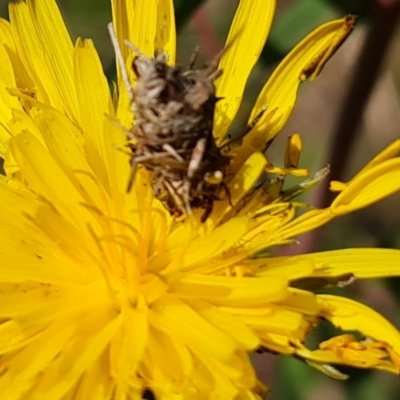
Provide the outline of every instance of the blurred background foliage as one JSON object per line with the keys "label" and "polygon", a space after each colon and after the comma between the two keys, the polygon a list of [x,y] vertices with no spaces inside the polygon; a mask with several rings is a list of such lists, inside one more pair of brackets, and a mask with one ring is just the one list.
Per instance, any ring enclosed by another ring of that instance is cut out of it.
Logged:
{"label": "blurred background foliage", "polygon": [[[294,45],[319,24],[347,14],[355,14],[360,16],[356,30],[329,63],[315,83],[302,85],[298,103],[286,127],[267,154],[275,164],[282,164],[285,140],[291,133],[300,132],[305,142],[301,165],[314,173],[329,163],[343,167],[343,179],[348,178],[391,141],[400,136],[400,105],[399,101],[400,79],[400,38],[397,21],[400,12],[397,0],[279,0],[273,28],[259,62],[251,75],[236,125],[243,126],[259,91],[274,67]],[[308,366],[294,359],[263,354],[255,356],[254,361],[261,377],[272,390],[268,400],[397,400],[400,396],[400,379],[384,373],[340,368],[341,371],[350,375],[349,381],[334,381]],[[301,245],[282,250],[284,254],[349,247],[400,247],[400,196],[396,195],[374,206],[343,218],[318,231],[316,235],[301,239]],[[174,0],[178,32],[178,62],[186,65],[196,45],[201,44],[203,51],[203,60],[210,60],[222,49],[238,0]],[[113,55],[106,27],[111,15],[109,0],[57,0],[73,39],[79,37],[92,38],[99,52],[108,78],[112,80],[115,75]],[[358,282],[345,289],[350,297],[359,298],[392,320],[400,327],[399,309],[400,301],[399,280]],[[360,114],[348,136],[339,140],[335,128],[346,125],[346,107],[358,107]],[[372,88],[349,104],[349,91],[359,90],[354,83],[362,75]],[[314,334],[315,343],[332,333],[326,325]],[[0,16],[7,18],[7,0],[0,0]],[[322,201],[320,195],[311,193],[307,199],[312,205]],[[363,64],[358,63],[363,52],[367,55]],[[331,150],[335,141],[340,144],[333,154]],[[393,4],[393,9],[381,10]],[[377,57],[379,62],[374,66]]]}

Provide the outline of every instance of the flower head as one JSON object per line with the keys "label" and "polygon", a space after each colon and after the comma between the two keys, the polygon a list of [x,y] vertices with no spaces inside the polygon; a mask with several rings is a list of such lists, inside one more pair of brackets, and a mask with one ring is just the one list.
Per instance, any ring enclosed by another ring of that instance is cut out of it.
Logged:
{"label": "flower head", "polygon": [[[309,210],[298,216],[299,204],[290,201],[295,194],[314,182],[284,191],[281,179],[265,179],[265,173],[305,175],[305,171],[297,168],[301,142],[297,134],[290,139],[285,163],[281,168],[272,165],[262,153],[289,117],[299,84],[312,73],[316,74],[352,25],[349,19],[334,21],[317,29],[282,62],[261,92],[250,119],[250,130],[232,156],[228,185],[230,196],[216,203],[208,219],[202,224],[201,213],[175,219],[154,195],[149,171],[139,167],[131,192],[125,191],[130,172],[129,154],[121,150],[126,144],[126,133],[114,121],[130,129],[132,118],[128,95],[120,78],[118,96],[110,92],[92,41],[80,40],[73,46],[54,0],[31,0],[10,5],[10,22],[0,21],[2,73],[0,80],[0,149],[5,160],[6,175],[1,178],[0,193],[2,207],[0,267],[0,392],[5,399],[142,399],[153,395],[158,399],[261,399],[265,391],[250,363],[249,353],[258,349],[299,356],[328,374],[342,376],[327,364],[332,363],[399,372],[400,333],[381,316],[359,303],[338,296],[314,294],[301,283],[308,279],[325,280],[335,284],[353,278],[399,275],[399,250],[354,249],[288,257],[268,257],[268,248],[292,241],[295,236],[329,222],[333,218],[371,204],[399,189],[400,141],[393,143],[348,183],[333,182],[332,188],[340,193],[329,208]],[[228,38],[236,38],[219,63],[223,73],[217,82],[217,95],[222,98],[215,111],[214,132],[216,141],[221,144],[236,112],[249,73],[256,61],[268,33],[275,5],[271,0],[241,1]],[[175,57],[175,33],[171,0],[130,2],[112,1],[114,22],[120,43],[127,38],[149,57],[162,48],[173,65]],[[359,342],[350,334],[330,339],[313,351],[304,346],[305,339],[322,318],[345,331],[357,331],[371,339]],[[126,61],[133,56],[127,47],[120,46]]]}

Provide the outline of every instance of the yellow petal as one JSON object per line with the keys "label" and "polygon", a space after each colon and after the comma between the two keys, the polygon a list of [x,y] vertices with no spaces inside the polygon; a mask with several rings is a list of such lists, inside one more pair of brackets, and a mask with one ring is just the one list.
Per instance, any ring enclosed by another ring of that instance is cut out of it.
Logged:
{"label": "yellow petal", "polygon": [[38,37],[26,3],[25,2],[9,3],[9,14],[15,42],[19,56],[29,75],[32,79],[37,89],[37,99],[60,110],[63,110],[62,99],[55,83],[52,78],[51,73],[46,61],[41,44]]}
{"label": "yellow petal", "polygon": [[28,133],[23,133],[10,141],[10,149],[24,176],[32,188],[53,203],[58,205],[58,209],[66,218],[85,229],[88,219],[94,222],[90,212],[80,205],[84,202],[84,195],[79,185],[74,186],[68,175],[71,171],[66,170],[52,157],[41,143],[32,135]]}
{"label": "yellow petal", "polygon": [[288,290],[291,295],[278,303],[278,304],[285,308],[298,312],[304,315],[317,315],[319,311],[319,304],[318,306],[316,295],[313,293],[290,287]]}
{"label": "yellow petal", "polygon": [[[27,390],[39,373],[45,369],[48,365],[62,350],[66,342],[72,334],[75,328],[75,324],[71,323],[73,321],[67,321],[70,323],[63,326],[66,321],[64,320],[57,323],[53,324],[41,335],[39,339],[30,344],[15,356],[7,370],[0,378],[0,391],[5,399],[20,398],[21,393]],[[38,358],[38,351],[40,355]]]}
{"label": "yellow petal", "polygon": [[289,338],[289,340],[304,340],[309,330],[309,324],[301,314],[282,307],[271,304],[269,307],[257,309],[250,309],[248,315],[244,313],[243,317],[244,321],[257,331],[264,345],[265,340],[272,339],[275,334]]}
{"label": "yellow petal", "polygon": [[8,153],[8,141],[11,135],[10,131],[6,124],[12,117],[12,113],[10,108],[21,108],[17,98],[10,95],[7,89],[10,87],[16,87],[13,68],[7,52],[4,46],[0,42],[0,122],[0,155],[4,158]]}
{"label": "yellow petal", "polygon": [[[156,51],[164,51],[168,56],[168,64],[174,64],[176,56],[176,37],[173,4],[172,0],[149,1],[137,0],[133,1],[119,0],[112,0],[113,24],[122,54],[127,66],[129,76],[132,81],[136,79],[131,68],[132,58],[137,55],[132,53],[124,43],[126,39],[132,43],[142,52],[149,57],[153,57]],[[132,120],[129,104],[130,100],[124,83],[121,78],[120,70],[120,66],[117,64],[117,71],[119,87],[119,95],[117,113],[118,119],[122,125],[129,128],[131,124]]]}
{"label": "yellow petal", "polygon": [[[142,304],[135,308],[129,306],[121,310],[123,319],[120,332],[113,338],[110,347],[110,358],[111,370],[116,374],[119,379],[128,379],[129,375],[135,371],[143,357],[148,343],[149,328],[148,321],[148,310],[146,306]],[[143,298],[138,301],[143,304]]]}
{"label": "yellow petal", "polygon": [[359,171],[357,175],[361,174],[385,161],[390,159],[399,155],[400,151],[400,139],[397,139],[391,143],[382,151],[367,164],[363,169]]}
{"label": "yellow petal", "polygon": [[[193,356],[187,346],[179,340],[171,336],[167,333],[152,329],[149,333],[149,342],[146,349],[146,355],[140,368],[151,372],[152,378],[159,387],[166,386],[173,387],[175,382],[184,380],[193,373]],[[128,374],[126,379],[130,379]]]}
{"label": "yellow petal", "polygon": [[105,159],[107,161],[109,151],[104,140],[104,128],[106,118],[112,118],[114,114],[112,103],[107,82],[103,72],[100,60],[92,42],[87,40],[83,41],[78,39],[75,51],[74,59],[75,79],[80,116],[81,126],[87,139],[87,144],[90,161],[97,171],[97,175],[103,178],[102,181],[107,183]]}
{"label": "yellow petal", "polygon": [[[14,109],[12,113],[13,117],[9,122],[6,130],[7,134],[4,136],[5,154],[4,171],[5,169],[7,177],[12,177],[20,170],[17,164],[9,150],[9,146],[8,139],[12,137],[16,136],[23,132],[28,131],[33,134],[42,142],[43,142],[42,134],[41,133],[34,121],[23,109]],[[13,97],[18,98],[17,95]],[[27,98],[25,96],[24,100]]]}
{"label": "yellow petal", "polygon": [[74,73],[75,83],[78,93],[81,121],[84,129],[88,129],[87,134],[94,135],[103,129],[103,120],[107,114],[113,116],[113,109],[107,80],[103,72],[102,66],[97,52],[91,40],[86,40],[78,39],[76,45],[74,55]]}
{"label": "yellow petal", "polygon": [[0,42],[3,43],[10,59],[13,65],[17,87],[34,93],[35,91],[34,85],[32,80],[25,68],[21,60],[19,50],[17,53],[11,24],[6,20],[0,18]]}
{"label": "yellow petal", "polygon": [[[3,237],[2,241],[3,251],[0,255],[0,262],[9,265],[8,269],[0,268],[0,281],[20,283],[30,280],[40,282],[44,284],[61,285],[65,287],[73,287],[78,283],[83,284],[93,277],[89,274],[94,271],[89,267],[93,262],[90,257],[89,245],[85,250],[74,241],[85,242],[84,236],[77,230],[67,230],[60,222],[60,216],[48,206],[47,220],[41,221],[42,215],[31,210],[33,205],[38,205],[30,198],[32,205],[26,204],[27,198],[23,202],[21,198],[12,193],[9,187],[2,183],[0,187],[0,192],[2,199],[15,201],[9,203],[9,207],[3,206],[3,211],[8,217],[3,217],[0,233]],[[22,226],[26,234],[30,238],[23,242],[13,240],[14,236],[10,237],[10,232],[17,235]],[[37,226],[40,222],[47,223],[46,228],[51,236],[59,238],[55,242],[44,234],[42,230]],[[80,263],[73,262],[71,258],[78,259],[90,268],[85,270],[80,267]],[[19,210],[23,210],[24,214],[14,212],[16,206],[20,206]],[[62,250],[58,244],[58,241],[63,241]],[[66,247],[70,249],[64,253]],[[37,241],[40,237],[40,246]],[[60,268],[53,267],[58,264]],[[55,226],[51,226],[52,222]]]}
{"label": "yellow petal", "polygon": [[222,70],[222,76],[216,81],[216,91],[217,97],[222,98],[216,105],[213,134],[220,143],[233,120],[241,103],[246,82],[251,71],[258,59],[270,30],[275,9],[276,4],[275,0],[241,0],[235,15],[226,43],[227,48],[219,64],[219,69]]}
{"label": "yellow petal", "polygon": [[[157,28],[159,28],[157,25],[157,0],[131,0],[132,6],[126,4],[126,6],[129,11],[127,23],[130,28],[128,37],[122,39],[127,39],[142,51],[146,55],[150,57],[154,57],[155,47],[155,43]],[[124,1],[124,3],[129,3],[129,1]]]}
{"label": "yellow petal", "polygon": [[[157,36],[160,44],[160,36],[164,28],[159,32],[158,22],[162,23],[158,18],[157,10],[158,4],[158,0],[135,0],[131,1],[123,0],[112,0],[113,21],[116,34],[123,57],[127,66],[129,76],[132,81],[135,79],[131,66],[133,57],[137,56],[125,45],[124,41],[127,40],[136,46],[141,52],[150,57],[154,57],[156,38]],[[130,100],[124,83],[121,78],[120,67],[118,64],[117,69],[119,92],[118,107],[117,118],[123,126],[130,127],[132,120],[129,104]],[[161,19],[165,18],[165,24],[169,21],[167,13],[163,3],[160,7],[164,13]],[[170,41],[171,31],[164,31],[165,42]],[[165,29],[172,29],[169,25]]]}
{"label": "yellow petal", "polygon": [[[31,396],[32,400],[50,400],[62,397],[80,377],[82,373],[92,365],[102,353],[121,324],[122,318],[120,314],[112,320],[111,317],[116,310],[99,309],[93,311],[80,320],[80,325],[73,339],[72,338],[64,345],[62,350],[53,361],[51,367],[44,371],[42,376],[38,379],[39,383]],[[62,373],[64,379],[58,379],[60,373]],[[99,378],[106,379],[107,375]]]}
{"label": "yellow petal", "polygon": [[366,337],[370,337],[376,340],[384,342],[389,344],[397,354],[400,354],[400,332],[380,314],[372,309],[364,305],[353,300],[338,296],[326,295],[318,295],[318,299],[322,308],[322,316],[329,321],[335,326],[345,331],[357,331],[361,333]]}
{"label": "yellow petal", "polygon": [[308,364],[329,376],[332,378],[343,380],[349,377],[341,373],[329,364],[341,364],[348,365],[359,368],[372,368],[398,374],[399,370],[398,356],[393,351],[385,342],[368,340],[364,341],[358,341],[350,334],[344,334],[327,340],[319,345],[319,350],[310,351],[300,344],[299,349],[295,352],[300,357],[305,358]]}
{"label": "yellow petal", "polygon": [[[98,362],[95,363],[86,371],[78,382],[76,391],[72,389],[70,397],[69,393],[65,396],[65,400],[108,400],[115,389],[115,382],[111,379],[110,374],[109,366],[108,364],[109,360],[107,352],[105,352],[99,357]],[[132,396],[132,400],[139,400],[140,397],[136,398]]]}
{"label": "yellow petal", "polygon": [[[0,112],[4,115],[11,117],[11,108],[21,108],[18,98],[11,96],[7,89],[16,87],[16,81],[13,66],[8,54],[4,45],[0,44]],[[5,118],[1,121],[5,121],[8,119]]]}
{"label": "yellow petal", "polygon": [[158,0],[157,23],[155,43],[155,50],[161,50],[168,55],[168,64],[175,65],[176,55],[176,39],[175,20],[173,0]]}
{"label": "yellow petal", "polygon": [[[278,265],[283,262],[299,266],[303,264],[308,265],[313,264],[314,270],[308,276],[308,273],[302,276],[323,277],[332,277],[344,274],[351,274],[358,278],[373,278],[393,276],[400,276],[400,250],[391,249],[357,248],[355,249],[346,249],[301,255],[292,257],[285,258],[272,259],[272,263]],[[304,272],[308,271],[304,268]]]}
{"label": "yellow petal", "polygon": [[[52,302],[66,294],[66,289],[59,286],[45,287],[39,283],[27,282],[16,285],[13,282],[8,285],[3,282],[1,283],[2,291],[0,295],[0,312],[4,315],[15,318],[23,314],[28,314],[31,310],[45,307],[47,303]],[[1,324],[0,326],[2,330],[0,337],[2,337],[5,330]],[[4,351],[4,342],[0,345],[2,354]],[[11,345],[12,341],[5,345]]]}
{"label": "yellow petal", "polygon": [[287,143],[285,155],[285,160],[284,164],[286,168],[297,168],[298,166],[302,149],[303,146],[301,136],[297,133],[294,134],[288,138]]}
{"label": "yellow petal", "polygon": [[27,4],[39,39],[43,50],[45,54],[45,60],[52,78],[53,84],[57,90],[62,101],[67,115],[73,120],[78,121],[78,107],[76,93],[76,89],[74,84],[73,61],[73,46],[68,32],[56,3],[54,0],[30,0]]}
{"label": "yellow petal", "polygon": [[[230,219],[230,220],[214,229],[206,235],[200,237],[194,240],[191,240],[185,255],[184,262],[180,267],[180,269],[191,270],[204,265],[206,259],[210,260],[214,257],[217,257],[230,248],[236,243],[245,235],[252,223],[248,217]],[[173,254],[182,250],[179,246],[171,252],[171,257],[173,260]],[[180,245],[182,245],[182,236],[180,236]],[[208,249],[205,253],[204,249]]]}
{"label": "yellow petal", "polygon": [[[174,290],[174,292],[185,298],[190,298],[195,297],[208,299],[214,304],[220,304],[221,306],[240,307],[264,306],[271,302],[282,300],[287,296],[287,279],[284,277],[237,277],[215,276],[207,276],[199,274],[190,274],[183,277],[170,285]],[[273,280],[273,284],[267,285]]]}
{"label": "yellow petal", "polygon": [[191,347],[194,352],[198,354],[220,358],[227,360],[233,353],[238,344],[232,337],[211,324],[183,301],[176,297],[170,296],[166,296],[152,305],[151,321],[156,327],[164,332],[177,338]]}
{"label": "yellow petal", "polygon": [[305,212],[305,213],[282,227],[276,234],[282,240],[292,238],[315,229],[325,224],[331,220],[333,216],[329,209],[316,209]]}
{"label": "yellow petal", "polygon": [[230,335],[248,350],[257,348],[259,345],[259,339],[255,332],[251,329],[239,318],[235,315],[223,311],[216,307],[208,307],[201,301],[197,299],[194,299],[188,302],[200,314],[211,323],[215,325],[220,329]]}
{"label": "yellow petal", "polygon": [[[123,0],[111,0],[113,23],[114,29],[117,36],[118,42],[119,42],[124,60],[126,60],[128,56],[128,48],[124,44],[124,40],[130,40],[131,36],[130,35],[131,22],[134,17],[134,5],[135,1]],[[139,29],[136,25],[133,29]],[[135,42],[134,44],[138,46]],[[119,72],[117,67],[118,74]]]}
{"label": "yellow petal", "polygon": [[259,260],[260,268],[260,275],[263,276],[290,276],[290,280],[296,280],[305,276],[311,275],[315,269],[312,261],[300,256],[290,256],[288,257],[284,256],[282,257],[271,257],[267,259],[267,261],[261,259]]}
{"label": "yellow petal", "polygon": [[4,44],[10,49],[14,51],[15,51],[15,45],[10,23],[6,20],[2,18],[0,18],[0,43]]}
{"label": "yellow petal", "polygon": [[298,88],[305,78],[313,77],[312,72],[319,73],[323,66],[336,50],[351,31],[355,21],[355,17],[347,17],[321,25],[309,35],[292,50],[277,67],[261,91],[247,123],[250,124],[265,110],[254,127],[245,137],[243,142],[260,150],[264,149],[274,138],[282,128],[288,119],[296,101]]}
{"label": "yellow petal", "polygon": [[[45,326],[36,325],[33,329],[32,327],[27,328],[22,326],[19,323],[12,319],[8,319],[8,320],[0,325],[0,351],[2,355],[10,352],[14,352],[19,350],[34,340],[41,333]],[[10,300],[13,301],[18,300],[22,300],[15,297],[6,298],[3,300],[6,301]],[[15,317],[15,314],[7,314],[8,308],[4,309],[5,313],[4,315],[10,315],[10,317]],[[33,305],[36,306],[37,302],[34,301]],[[31,302],[30,309],[33,307]],[[25,311],[27,308],[25,304],[25,306]]]}
{"label": "yellow petal", "polygon": [[286,203],[274,203],[266,206],[262,208],[260,213],[261,217],[259,218],[258,223],[243,239],[244,243],[244,248],[248,249],[253,255],[261,251],[265,250],[274,245],[281,245],[287,243],[287,239],[281,237],[281,233],[282,226],[285,226],[288,222],[292,220],[295,214],[295,210]]}
{"label": "yellow petal", "polygon": [[394,193],[400,190],[400,158],[395,158],[381,163],[374,167],[370,168],[364,173],[358,175],[348,183],[346,188],[338,195],[332,203],[330,210],[335,216],[345,214],[367,206],[389,196]]}
{"label": "yellow petal", "polygon": [[229,201],[222,201],[216,204],[214,210],[209,219],[217,225],[232,209],[240,203],[240,200],[244,198],[249,191],[253,188],[263,171],[267,163],[267,161],[263,154],[254,151],[247,160],[243,162],[239,171],[234,176],[227,186],[229,191],[230,197]]}

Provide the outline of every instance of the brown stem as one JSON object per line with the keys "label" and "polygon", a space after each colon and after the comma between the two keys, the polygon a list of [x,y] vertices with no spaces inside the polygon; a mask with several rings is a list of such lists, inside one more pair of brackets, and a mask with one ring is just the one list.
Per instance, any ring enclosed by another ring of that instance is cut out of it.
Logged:
{"label": "brown stem", "polygon": [[211,22],[210,17],[206,9],[207,5],[204,4],[193,14],[191,22],[199,37],[200,44],[205,56],[207,60],[211,60],[221,51],[222,47],[214,28]]}

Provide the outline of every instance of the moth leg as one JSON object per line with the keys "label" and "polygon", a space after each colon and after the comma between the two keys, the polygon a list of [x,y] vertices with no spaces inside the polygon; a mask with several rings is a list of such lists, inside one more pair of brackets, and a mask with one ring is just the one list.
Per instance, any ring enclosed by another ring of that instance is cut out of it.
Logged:
{"label": "moth leg", "polygon": [[148,161],[155,159],[159,159],[166,158],[171,155],[169,152],[165,151],[165,152],[154,153],[146,154],[139,156],[135,157],[135,162],[138,164],[142,164]]}
{"label": "moth leg", "polygon": [[146,56],[143,52],[142,53],[138,47],[137,47],[132,43],[129,40],[125,39],[124,42],[124,44],[134,52],[138,55],[137,56],[145,60],[150,59],[150,58]]}
{"label": "moth leg", "polygon": [[223,73],[223,71],[221,70],[217,70],[213,72],[207,77],[212,81],[213,81],[220,77]]}
{"label": "moth leg", "polygon": [[131,163],[132,167],[129,178],[127,188],[127,193],[131,193],[129,192],[131,191],[133,186],[134,180],[136,174],[138,163],[133,159]]}
{"label": "moth leg", "polygon": [[206,221],[210,215],[213,209],[213,202],[211,199],[207,199],[205,209],[203,214],[201,217],[201,221],[202,223],[206,222]]}
{"label": "moth leg", "polygon": [[179,196],[176,192],[175,188],[171,185],[169,181],[165,179],[163,182],[164,185],[172,197],[174,201],[176,206],[177,206],[179,210],[183,215],[186,211],[187,213],[187,209],[182,202]]}
{"label": "moth leg", "polygon": [[184,161],[184,160],[178,153],[170,144],[167,143],[162,145],[163,150],[165,151],[173,157],[178,161],[183,163]]}
{"label": "moth leg", "polygon": [[200,52],[201,48],[200,46],[196,46],[190,58],[189,64],[187,68],[189,71],[193,69],[197,59]]}
{"label": "moth leg", "polygon": [[226,44],[224,48],[213,58],[207,67],[205,71],[206,76],[210,79],[214,80],[219,77],[222,73],[223,71],[218,70],[218,64],[219,64],[221,60],[223,55],[231,48],[235,41],[237,37],[243,33],[243,30],[238,31],[235,36],[231,38],[230,42]]}
{"label": "moth leg", "polygon": [[159,112],[160,118],[163,122],[166,121],[170,121],[172,117],[174,117],[181,111],[184,106],[185,105],[181,103],[176,101],[171,101],[167,104],[166,104],[164,109],[162,109],[156,110]]}
{"label": "moth leg", "polygon": [[261,118],[267,109],[267,105],[261,108],[261,109],[254,119],[249,123],[241,134],[237,137],[233,138],[229,134],[227,137],[227,141],[220,146],[218,150],[221,150],[229,146],[233,143],[237,142],[240,140],[250,132],[255,126]]}
{"label": "moth leg", "polygon": [[121,49],[112,23],[108,23],[108,29],[109,33],[119,67],[122,79],[127,90],[131,106],[131,110],[134,114],[134,107],[135,91],[132,86],[129,79],[128,74],[123,57]]}
{"label": "moth leg", "polygon": [[183,198],[185,206],[186,213],[188,214],[192,214],[192,212],[190,204],[190,192],[191,184],[190,180],[186,178],[185,182],[183,184]]}
{"label": "moth leg", "polygon": [[136,174],[137,168],[139,164],[143,164],[147,161],[149,161],[156,158],[157,159],[165,157],[169,155],[169,153],[165,152],[164,153],[150,154],[146,154],[138,156],[133,156],[131,162],[132,170],[131,170],[128,182],[127,188],[127,192],[128,194],[131,190],[133,186],[135,174]]}
{"label": "moth leg", "polygon": [[206,138],[202,138],[197,141],[195,148],[193,150],[187,171],[187,178],[183,184],[183,193],[182,193],[187,212],[187,213],[191,214],[190,199],[191,182],[194,176],[199,169],[205,152],[206,144]]}
{"label": "moth leg", "polygon": [[[123,146],[119,145],[115,145],[112,147],[118,151],[119,151],[128,156],[132,157],[132,150],[130,151],[126,150]],[[128,146],[124,146],[126,147],[130,149],[132,148]]]}
{"label": "moth leg", "polygon": [[111,116],[106,114],[105,117],[115,125],[115,126],[126,134],[128,138],[132,139],[136,139],[131,130],[127,129],[126,127],[122,125],[120,121]]}
{"label": "moth leg", "polygon": [[159,125],[158,124],[160,123],[160,119],[158,115],[156,115],[151,104],[144,104],[142,105],[141,106],[140,113],[143,115],[142,119],[144,118],[148,119],[151,123]]}
{"label": "moth leg", "polygon": [[256,116],[250,123],[247,127],[246,132],[246,133],[250,131],[256,125],[263,115],[267,109],[267,106],[263,106],[259,112]]}
{"label": "moth leg", "polygon": [[145,93],[144,98],[141,102],[145,104],[150,104],[155,101],[157,102],[159,97],[161,93],[164,89],[164,81],[161,79],[154,79],[154,81],[152,85],[148,84],[146,95]]}
{"label": "moth leg", "polygon": [[206,145],[206,138],[202,138],[197,141],[195,148],[193,150],[191,158],[188,166],[187,175],[188,179],[191,180],[199,169],[205,153]]}
{"label": "moth leg", "polygon": [[233,208],[234,206],[232,202],[231,192],[230,192],[229,188],[224,181],[223,183],[222,181],[221,186],[221,187],[225,193],[226,196],[228,200],[229,205]]}

